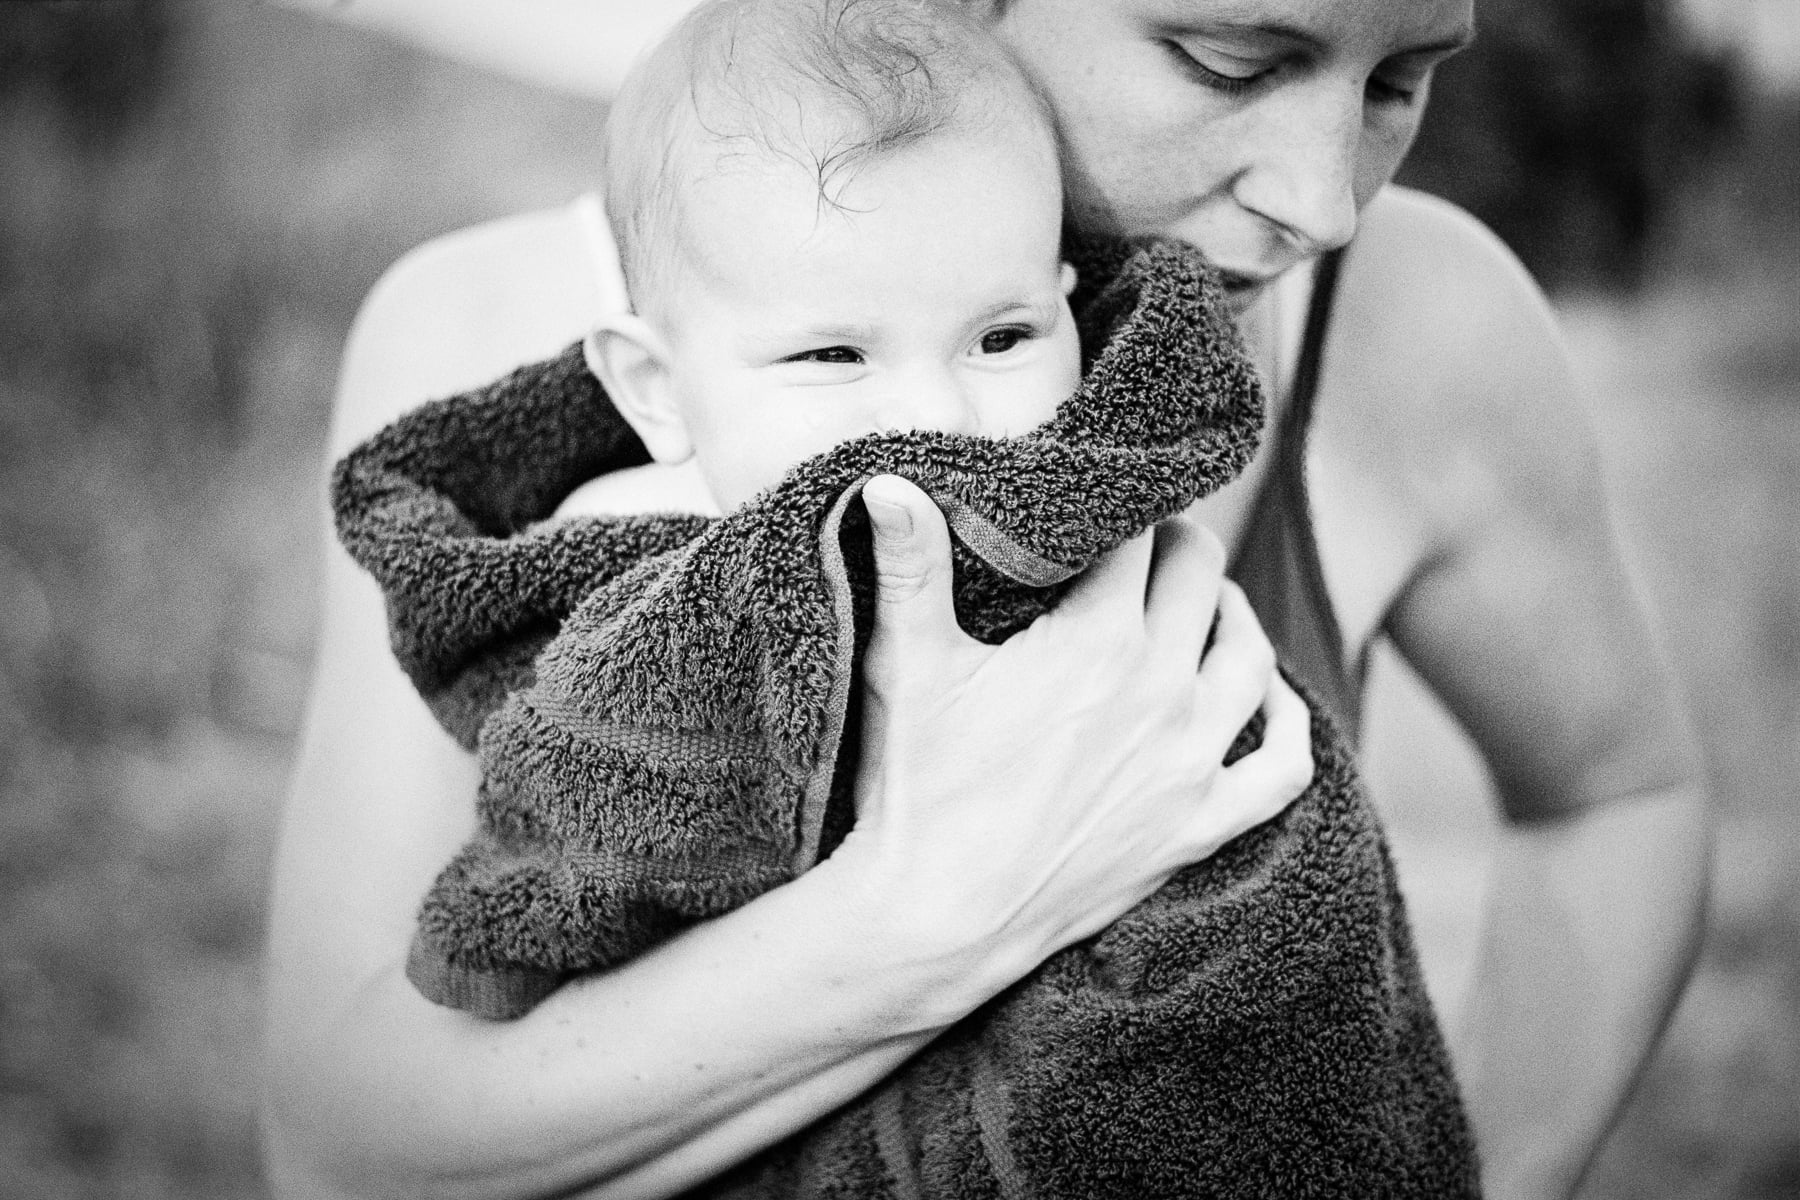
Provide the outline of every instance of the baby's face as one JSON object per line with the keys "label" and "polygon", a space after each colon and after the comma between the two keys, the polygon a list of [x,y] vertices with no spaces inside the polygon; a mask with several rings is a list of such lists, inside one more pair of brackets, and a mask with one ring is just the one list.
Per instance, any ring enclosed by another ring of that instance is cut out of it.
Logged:
{"label": "baby's face", "polygon": [[1066,298],[1074,273],[1060,262],[1060,196],[1056,164],[1047,146],[1010,144],[995,135],[943,134],[861,166],[836,195],[837,207],[821,201],[814,177],[788,161],[724,159],[720,171],[697,182],[683,200],[680,262],[673,272],[661,327],[671,352],[670,381],[701,472],[721,510],[730,511],[806,458],[871,431],[924,429],[995,436],[1019,434],[1045,421],[1079,382],[1079,343]]}

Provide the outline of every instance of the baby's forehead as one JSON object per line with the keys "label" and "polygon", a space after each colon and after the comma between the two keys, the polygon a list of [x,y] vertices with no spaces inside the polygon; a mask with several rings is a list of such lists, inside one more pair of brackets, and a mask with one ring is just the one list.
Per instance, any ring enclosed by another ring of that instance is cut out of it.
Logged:
{"label": "baby's forehead", "polygon": [[[1015,215],[1047,206],[1060,212],[1060,174],[1051,133],[1024,122],[983,122],[938,131],[901,147],[825,172],[813,161],[780,149],[741,139],[722,139],[701,135],[685,148],[669,216],[654,232],[669,241],[664,249],[703,271],[742,243],[780,241],[802,249],[822,234],[844,229],[855,232],[865,214],[908,208],[918,218],[947,224],[957,218],[933,205],[930,189],[891,186],[893,180],[927,178],[946,183],[963,183],[1003,197]],[[1023,171],[1000,169],[1002,162],[1027,164]]]}
{"label": "baby's forehead", "polygon": [[[832,220],[860,175],[902,156],[930,171],[931,148],[942,138],[989,139],[996,149],[1041,151],[1045,192],[1061,202],[1056,144],[1048,111],[991,33],[955,6],[911,0],[711,0],[633,74],[615,105],[608,127],[607,199],[618,221],[627,276],[639,298],[655,296],[678,255],[702,257],[736,231]],[[757,206],[745,202],[745,182],[757,183]]]}

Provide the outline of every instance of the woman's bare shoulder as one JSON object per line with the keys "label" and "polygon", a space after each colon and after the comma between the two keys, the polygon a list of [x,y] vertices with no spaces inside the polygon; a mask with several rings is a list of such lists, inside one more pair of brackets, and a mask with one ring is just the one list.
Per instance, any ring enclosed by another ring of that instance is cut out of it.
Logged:
{"label": "woman's bare shoulder", "polygon": [[1546,320],[1549,309],[1538,286],[1510,249],[1483,222],[1450,201],[1408,188],[1389,186],[1367,206],[1347,260],[1345,283],[1359,303],[1372,301],[1392,316],[1402,317],[1410,339],[1467,339],[1493,318]]}
{"label": "woman's bare shoulder", "polygon": [[334,457],[422,401],[480,385],[522,363],[549,356],[586,332],[609,299],[576,210],[566,206],[506,217],[441,235],[407,252],[383,273],[363,303],[351,329],[340,378],[331,438]]}
{"label": "woman's bare shoulder", "polygon": [[1389,187],[1370,204],[1346,262],[1329,346],[1331,396],[1380,441],[1410,447],[1436,459],[1454,443],[1537,463],[1545,453],[1560,457],[1557,445],[1583,440],[1569,425],[1576,408],[1568,357],[1547,299],[1517,258],[1486,226],[1452,203],[1409,189]]}
{"label": "woman's bare shoulder", "polygon": [[1516,257],[1479,221],[1447,201],[1392,187],[1372,202],[1345,263],[1333,316],[1311,447],[1323,543],[1338,539],[1366,550],[1353,535],[1355,527],[1382,528],[1396,545],[1368,614],[1372,618],[1422,562],[1484,538],[1505,513],[1538,526],[1589,527],[1597,517],[1594,490],[1599,447],[1580,398],[1576,378],[1549,302]]}

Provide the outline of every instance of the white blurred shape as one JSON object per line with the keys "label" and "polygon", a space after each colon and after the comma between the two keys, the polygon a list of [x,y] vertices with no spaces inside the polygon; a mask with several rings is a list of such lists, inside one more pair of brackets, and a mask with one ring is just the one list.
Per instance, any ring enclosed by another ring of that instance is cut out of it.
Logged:
{"label": "white blurred shape", "polygon": [[689,0],[439,0],[280,0],[289,7],[393,37],[451,58],[514,77],[538,86],[604,101],[610,98],[636,57],[672,26],[693,3]]}
{"label": "white blurred shape", "polygon": [[1754,84],[1771,93],[1800,93],[1800,0],[1680,0],[1679,7],[1689,25],[1704,41],[1729,51],[1745,66]]}

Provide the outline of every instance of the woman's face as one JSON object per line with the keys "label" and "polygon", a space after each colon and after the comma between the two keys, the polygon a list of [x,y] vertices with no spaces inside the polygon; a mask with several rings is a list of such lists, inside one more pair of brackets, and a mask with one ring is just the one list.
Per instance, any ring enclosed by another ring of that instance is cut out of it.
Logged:
{"label": "woman's face", "polygon": [[1433,68],[1470,39],[1473,0],[1012,0],[993,25],[1047,95],[1060,125],[1072,215],[1082,227],[1120,233],[1162,233],[1198,246],[1224,273],[1229,296],[1240,310],[1285,269],[1350,239],[1361,207],[1392,177],[1417,130]]}

